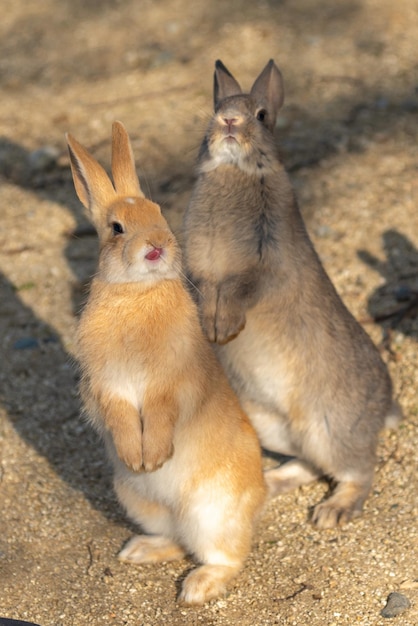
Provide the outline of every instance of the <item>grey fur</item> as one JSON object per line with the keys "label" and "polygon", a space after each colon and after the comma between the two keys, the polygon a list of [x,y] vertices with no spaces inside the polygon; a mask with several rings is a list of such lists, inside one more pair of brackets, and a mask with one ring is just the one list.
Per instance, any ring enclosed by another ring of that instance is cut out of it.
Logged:
{"label": "grey fur", "polygon": [[283,466],[266,474],[273,495],[324,474],[338,483],[333,495],[315,509],[312,520],[320,527],[330,527],[344,522],[360,512],[372,482],[378,433],[388,419],[401,413],[392,399],[392,385],[387,369],[371,339],[346,308],[329,279],[309,238],[288,177],[280,161],[272,131],[284,94],[281,74],[272,60],[267,64],[248,94],[243,94],[238,84],[222,63],[217,61],[215,72],[215,112],[202,145],[198,161],[198,178],[184,220],[185,258],[189,278],[195,285],[203,327],[210,341],[218,343],[217,353],[244,408],[250,416],[265,448],[296,456],[300,461],[288,468]]}

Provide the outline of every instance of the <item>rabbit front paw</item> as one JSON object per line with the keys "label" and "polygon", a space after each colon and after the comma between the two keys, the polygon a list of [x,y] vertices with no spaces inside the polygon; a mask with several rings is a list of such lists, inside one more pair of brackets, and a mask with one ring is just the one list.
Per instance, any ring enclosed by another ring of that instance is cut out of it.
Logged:
{"label": "rabbit front paw", "polygon": [[114,433],[113,436],[114,443],[118,457],[129,469],[135,472],[139,472],[143,470],[142,436],[141,435],[140,427],[137,428],[139,429]]}
{"label": "rabbit front paw", "polygon": [[213,315],[206,315],[202,314],[201,319],[201,324],[204,332],[206,336],[211,343],[216,343],[216,336],[215,319]]}
{"label": "rabbit front paw", "polygon": [[244,313],[238,308],[228,310],[218,311],[216,318],[216,322],[215,341],[219,344],[225,344],[235,338],[243,329],[246,323],[246,318]]}
{"label": "rabbit front paw", "polygon": [[158,469],[168,460],[172,457],[174,450],[173,442],[162,442],[156,441],[152,442],[152,445],[146,444],[144,439],[143,452],[143,465],[146,472],[151,472]]}
{"label": "rabbit front paw", "polygon": [[216,284],[208,281],[198,281],[199,289],[199,306],[201,325],[205,334],[210,342],[214,343],[216,340],[216,310],[218,298],[218,293]]}
{"label": "rabbit front paw", "polygon": [[168,460],[172,457],[174,451],[173,440],[173,426],[171,421],[164,422],[162,419],[158,425],[154,419],[152,424],[144,422],[142,449],[143,466],[146,472],[151,472],[158,469]]}

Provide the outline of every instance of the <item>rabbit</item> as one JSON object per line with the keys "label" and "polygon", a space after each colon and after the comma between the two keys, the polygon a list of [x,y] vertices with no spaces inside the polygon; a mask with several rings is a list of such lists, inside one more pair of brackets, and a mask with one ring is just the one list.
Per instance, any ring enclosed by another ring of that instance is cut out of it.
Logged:
{"label": "rabbit", "polygon": [[71,135],[67,135],[71,166],[76,191],[98,232],[100,249],[97,273],[92,281],[89,297],[79,322],[77,337],[77,356],[81,369],[81,393],[85,409],[93,425],[103,437],[113,466],[115,492],[128,515],[146,534],[133,536],[119,554],[120,560],[138,564],[175,560],[191,553],[202,565],[187,575],[178,600],[187,605],[199,605],[223,593],[227,584],[240,570],[249,551],[254,524],[262,509],[266,493],[259,442],[254,429],[246,416],[201,328],[196,305],[184,284],[179,247],[158,205],[145,198],[140,188],[128,134],[121,122],[114,122],[112,133],[112,171],[115,188],[102,167]]}
{"label": "rabbit", "polygon": [[392,397],[392,384],[386,367],[373,343],[342,302],[324,269],[308,235],[291,184],[279,157],[273,133],[278,112],[284,101],[283,77],[273,60],[269,61],[254,83],[249,93],[243,93],[238,83],[219,59],[214,66],[214,111],[198,155],[197,177],[183,223],[185,269],[193,285],[204,331],[211,341],[244,410],[249,416],[265,449],[293,457],[289,462],[265,472],[271,497],[325,476],[337,485],[330,497],[313,509],[312,521],[318,528],[329,528],[344,524],[360,513],[372,483],[378,434],[385,423],[395,425],[402,412]]}

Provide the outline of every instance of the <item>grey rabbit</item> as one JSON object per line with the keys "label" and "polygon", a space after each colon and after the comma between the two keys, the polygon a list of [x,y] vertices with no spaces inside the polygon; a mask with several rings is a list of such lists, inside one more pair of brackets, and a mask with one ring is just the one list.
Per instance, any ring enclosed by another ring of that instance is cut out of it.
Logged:
{"label": "grey rabbit", "polygon": [[324,475],[337,484],[332,494],[313,509],[312,522],[320,528],[329,528],[346,522],[360,513],[371,487],[375,464],[378,433],[385,425],[393,426],[401,416],[400,408],[392,396],[392,384],[386,367],[373,343],[342,302],[324,269],[308,235],[287,174],[279,158],[273,132],[278,111],[283,104],[284,94],[282,76],[274,61],[270,59],[248,93],[243,93],[238,83],[221,61],[216,61],[214,79],[214,112],[198,156],[198,176],[184,219],[185,260],[189,278],[195,284],[202,325],[209,340],[217,344],[216,351],[243,406],[255,426],[263,448],[296,458],[265,473],[271,495],[282,493]]}

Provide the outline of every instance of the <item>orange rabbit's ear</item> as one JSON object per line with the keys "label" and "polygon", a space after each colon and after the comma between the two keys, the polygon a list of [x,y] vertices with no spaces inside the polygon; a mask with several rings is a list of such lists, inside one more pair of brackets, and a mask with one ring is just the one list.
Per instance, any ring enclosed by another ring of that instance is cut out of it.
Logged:
{"label": "orange rabbit's ear", "polygon": [[138,179],[135,166],[135,162],[129,136],[123,124],[119,121],[115,121],[112,126],[112,174],[116,190],[119,195],[138,197],[144,197]]}
{"label": "orange rabbit's ear", "polygon": [[105,210],[116,198],[116,192],[109,177],[103,168],[97,161],[70,133],[66,135],[70,157],[72,174],[77,195],[82,203],[88,210],[90,217],[96,228],[100,228],[105,218]]}

